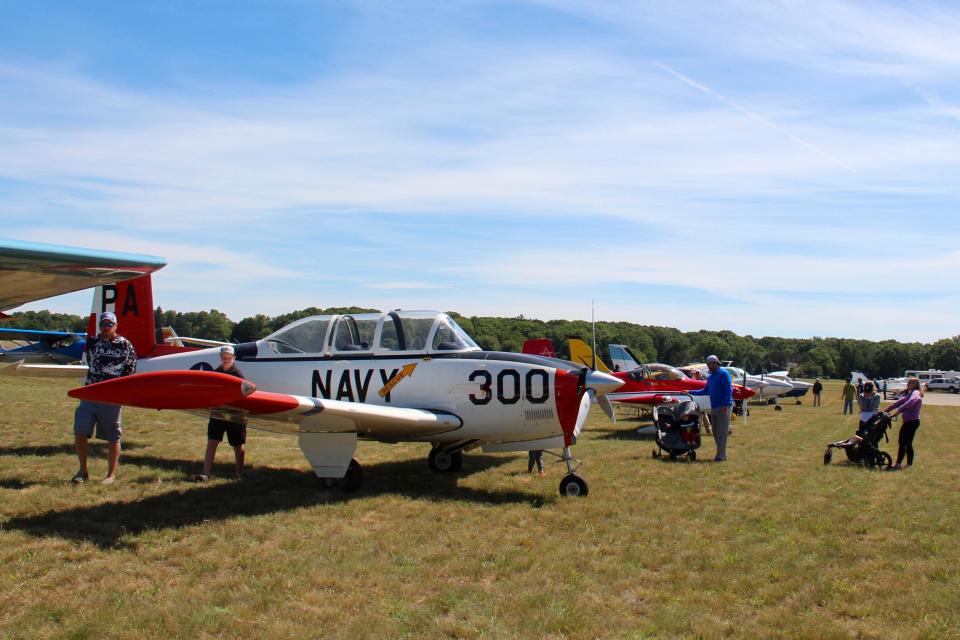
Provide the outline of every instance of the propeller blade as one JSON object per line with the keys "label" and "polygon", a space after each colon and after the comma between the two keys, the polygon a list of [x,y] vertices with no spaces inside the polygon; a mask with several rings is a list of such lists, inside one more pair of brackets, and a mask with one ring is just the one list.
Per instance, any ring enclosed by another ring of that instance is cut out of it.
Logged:
{"label": "propeller blade", "polygon": [[581,399],[573,434],[573,438],[577,438],[581,432],[587,418],[592,401],[596,394],[596,392],[592,389],[588,389],[586,393],[584,393]]}
{"label": "propeller blade", "polygon": [[611,422],[616,422],[616,416],[612,404],[608,398],[604,395],[600,395],[597,399],[598,403],[603,411],[607,415]]}

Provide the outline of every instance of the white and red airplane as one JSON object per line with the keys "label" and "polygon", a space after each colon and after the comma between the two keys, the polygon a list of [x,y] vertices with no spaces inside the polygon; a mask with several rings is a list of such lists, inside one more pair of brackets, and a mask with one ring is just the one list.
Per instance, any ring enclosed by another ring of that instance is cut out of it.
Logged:
{"label": "white and red airplane", "polygon": [[[562,449],[568,472],[558,487],[562,496],[586,496],[589,486],[578,474],[569,448],[577,441],[593,400],[609,408],[603,396],[624,384],[618,378],[561,360],[519,354],[483,351],[447,314],[430,311],[392,311],[385,313],[312,316],[297,321],[256,342],[235,345],[237,362],[246,380],[212,371],[219,363],[219,347],[197,349],[156,343],[150,275],[123,284],[98,288],[90,321],[92,334],[97,313],[108,309],[117,315],[119,332],[133,342],[139,356],[137,374],[70,390],[70,397],[155,409],[172,409],[237,421],[246,420],[250,427],[294,435],[317,476],[350,491],[360,485],[363,469],[353,457],[359,438],[384,442],[413,441],[431,443],[428,464],[435,471],[452,472],[460,469],[464,452],[479,447],[486,452]],[[29,366],[20,366],[21,373],[29,373]]]}

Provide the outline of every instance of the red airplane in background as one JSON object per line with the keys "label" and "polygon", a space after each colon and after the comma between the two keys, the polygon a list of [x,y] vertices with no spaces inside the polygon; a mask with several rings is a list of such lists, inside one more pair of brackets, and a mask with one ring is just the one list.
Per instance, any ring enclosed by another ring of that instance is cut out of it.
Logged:
{"label": "red airplane in background", "polygon": [[[598,357],[594,362],[593,351],[581,338],[569,338],[570,360],[576,364],[585,365],[618,378],[625,383],[615,391],[605,394],[608,400],[615,403],[656,406],[676,403],[687,399],[689,392],[704,389],[707,381],[692,379],[675,367],[659,363],[646,364],[629,371],[611,371]],[[523,353],[552,357],[557,357],[549,339],[535,339],[524,342]],[[756,393],[752,390],[734,383],[733,388],[733,398],[738,401],[752,397]],[[703,412],[710,409],[708,396],[691,396]]]}

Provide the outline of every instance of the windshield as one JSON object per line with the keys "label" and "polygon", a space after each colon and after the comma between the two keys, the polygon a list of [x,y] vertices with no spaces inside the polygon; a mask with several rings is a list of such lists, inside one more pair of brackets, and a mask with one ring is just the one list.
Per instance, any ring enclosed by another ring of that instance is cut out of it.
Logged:
{"label": "windshield", "polygon": [[678,380],[688,377],[677,368],[669,365],[658,363],[654,363],[645,366],[650,370],[650,378],[660,380]]}
{"label": "windshield", "polygon": [[449,317],[444,317],[439,325],[432,342],[432,350],[461,350],[473,348],[479,349],[478,345],[474,342],[458,324]]}
{"label": "windshield", "polygon": [[333,316],[325,315],[305,318],[295,322],[269,335],[265,340],[270,347],[279,353],[321,353],[324,349],[324,341],[330,321]]}

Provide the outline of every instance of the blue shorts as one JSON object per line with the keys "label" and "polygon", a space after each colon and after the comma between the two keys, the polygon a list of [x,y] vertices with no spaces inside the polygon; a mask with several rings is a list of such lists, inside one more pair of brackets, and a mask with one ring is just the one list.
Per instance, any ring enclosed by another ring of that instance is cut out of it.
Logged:
{"label": "blue shorts", "polygon": [[97,439],[104,440],[111,443],[119,441],[122,435],[121,420],[121,405],[81,400],[75,412],[74,434],[88,438],[94,435],[94,425]]}

